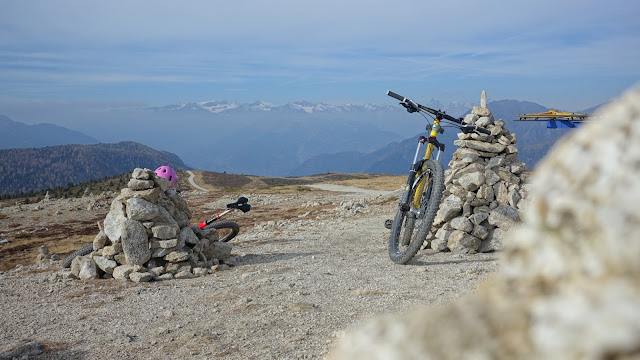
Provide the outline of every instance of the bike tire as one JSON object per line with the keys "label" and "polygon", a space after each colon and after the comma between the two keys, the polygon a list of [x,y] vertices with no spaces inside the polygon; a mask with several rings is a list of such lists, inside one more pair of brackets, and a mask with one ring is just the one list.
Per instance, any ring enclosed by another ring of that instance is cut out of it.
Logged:
{"label": "bike tire", "polygon": [[240,228],[238,224],[232,221],[221,221],[219,222],[215,222],[204,228],[211,228],[219,230],[223,230],[226,229],[230,231],[228,233],[220,237],[219,241],[227,242],[234,238],[239,232]]}
{"label": "bike tire", "polygon": [[409,204],[414,200],[417,195],[423,197],[420,203],[420,217],[415,217],[412,213],[398,209],[392,225],[391,234],[389,240],[389,257],[394,263],[401,264],[407,264],[417,253],[426,239],[434,219],[439,208],[444,188],[444,170],[441,163],[434,160],[429,160],[425,162],[426,170],[430,172],[427,179],[429,183],[420,195],[415,193],[419,187],[417,183],[410,191]]}
{"label": "bike tire", "polygon": [[93,244],[90,244],[86,246],[81,248],[70,254],[62,260],[61,266],[64,268],[69,268],[74,258],[81,256],[87,255],[93,252]]}

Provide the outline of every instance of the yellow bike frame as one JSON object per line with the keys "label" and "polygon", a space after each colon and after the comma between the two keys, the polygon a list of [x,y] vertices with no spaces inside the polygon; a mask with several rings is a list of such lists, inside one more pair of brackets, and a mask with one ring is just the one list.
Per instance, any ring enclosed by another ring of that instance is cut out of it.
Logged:
{"label": "yellow bike frame", "polygon": [[[440,119],[434,119],[430,134],[430,138],[436,138],[440,130]],[[423,159],[427,160],[431,158],[434,148],[435,147],[433,143],[428,143]],[[414,194],[422,194],[424,187],[429,185],[425,181],[425,179],[421,179],[418,185]],[[420,204],[421,196],[415,196],[412,202],[412,207],[415,209],[420,209]],[[426,171],[426,163],[422,167],[421,171]]]}

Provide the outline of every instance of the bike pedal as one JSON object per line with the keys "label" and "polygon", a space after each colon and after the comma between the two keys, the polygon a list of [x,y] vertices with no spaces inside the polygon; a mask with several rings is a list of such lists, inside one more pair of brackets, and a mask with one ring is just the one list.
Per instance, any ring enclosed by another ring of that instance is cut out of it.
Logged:
{"label": "bike pedal", "polygon": [[389,219],[387,219],[384,224],[385,228],[390,229],[392,228],[393,220]]}

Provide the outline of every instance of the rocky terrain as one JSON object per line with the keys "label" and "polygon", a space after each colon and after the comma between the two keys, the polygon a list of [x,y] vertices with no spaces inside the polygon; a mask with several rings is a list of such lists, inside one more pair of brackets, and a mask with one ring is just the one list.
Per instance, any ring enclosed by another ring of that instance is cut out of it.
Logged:
{"label": "rocky terrain", "polygon": [[[90,195],[76,199],[47,199],[37,204],[19,205],[5,203],[0,210],[0,301],[1,333],[0,358],[67,359],[101,358],[272,359],[323,358],[349,328],[375,315],[448,302],[472,291],[499,267],[497,253],[463,254],[423,250],[406,266],[395,265],[388,258],[386,243],[388,234],[383,221],[393,216],[403,177],[320,177],[314,183],[253,187],[249,183],[234,190],[221,190],[208,183],[206,174],[196,172],[195,182],[210,192],[190,190],[181,193],[193,214],[192,222],[205,220],[242,195],[248,197],[253,208],[249,213],[234,212],[227,217],[241,225],[241,232],[232,242],[230,266],[201,277],[139,283],[112,279],[72,280],[60,271],[58,258],[91,242],[99,231],[97,221],[104,220],[115,194]],[[41,255],[41,263],[35,263],[41,245],[46,245],[53,259]]]}

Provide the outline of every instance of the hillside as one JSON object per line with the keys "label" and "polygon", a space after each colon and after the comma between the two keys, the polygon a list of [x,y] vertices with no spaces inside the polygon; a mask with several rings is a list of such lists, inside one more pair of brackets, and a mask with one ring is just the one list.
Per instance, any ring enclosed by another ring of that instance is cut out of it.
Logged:
{"label": "hillside", "polygon": [[100,142],[97,139],[77,131],[70,130],[60,126],[45,123],[34,125],[29,125],[14,121],[5,115],[0,115],[0,149],[41,147],[69,144],[95,144]]}
{"label": "hillside", "polygon": [[177,169],[183,169],[187,168],[180,158],[174,154],[168,152],[155,150],[147,146],[134,142],[122,142],[113,144],[108,143],[92,145],[64,145],[36,148],[0,149],[0,194],[7,194],[27,192],[107,177],[128,172],[137,167],[155,168],[161,165],[168,165]]}

